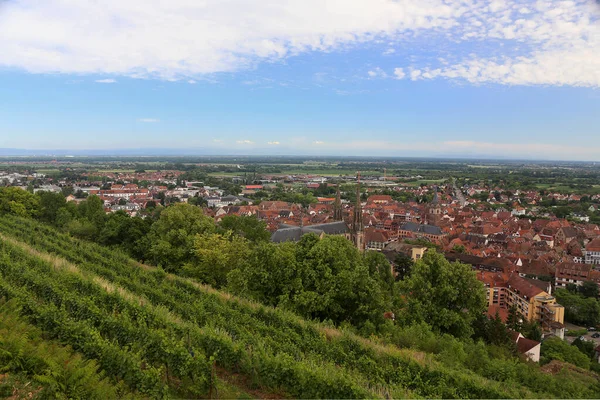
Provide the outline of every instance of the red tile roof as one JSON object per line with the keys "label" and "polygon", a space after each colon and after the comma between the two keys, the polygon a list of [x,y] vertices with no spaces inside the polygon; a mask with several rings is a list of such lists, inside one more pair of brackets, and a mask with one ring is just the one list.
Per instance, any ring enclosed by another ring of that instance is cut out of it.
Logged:
{"label": "red tile roof", "polygon": [[597,238],[593,240],[586,245],[586,251],[596,252],[600,252],[600,238]]}
{"label": "red tile roof", "polygon": [[537,346],[540,345],[540,342],[522,337],[520,338],[519,338],[517,342],[517,346],[519,353],[524,354],[526,353]]}

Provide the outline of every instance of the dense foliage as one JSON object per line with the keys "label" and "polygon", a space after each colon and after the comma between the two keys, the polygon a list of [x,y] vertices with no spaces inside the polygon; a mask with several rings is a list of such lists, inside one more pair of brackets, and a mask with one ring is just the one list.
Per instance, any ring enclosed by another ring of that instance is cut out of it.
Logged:
{"label": "dense foliage", "polygon": [[596,298],[590,297],[586,297],[581,294],[571,292],[565,289],[556,289],[555,295],[559,303],[565,307],[565,319],[572,323],[591,327],[600,324],[600,304]]}
{"label": "dense foliage", "polygon": [[75,353],[69,348],[45,339],[41,330],[27,323],[19,314],[19,309],[14,302],[5,303],[0,300],[0,374],[3,378],[0,382],[0,397],[9,397],[20,392],[24,395],[28,393],[37,398],[76,399],[104,399],[133,398],[121,382],[110,382],[94,360],[86,360],[79,354]]}
{"label": "dense foliage", "polygon": [[441,333],[448,333],[458,337],[470,337],[473,333],[472,322],[486,310],[485,292],[483,286],[477,279],[470,266],[458,263],[451,263],[442,255],[433,251],[429,251],[413,266],[409,277],[398,284],[404,295],[407,319],[411,322],[427,322],[437,331]]}

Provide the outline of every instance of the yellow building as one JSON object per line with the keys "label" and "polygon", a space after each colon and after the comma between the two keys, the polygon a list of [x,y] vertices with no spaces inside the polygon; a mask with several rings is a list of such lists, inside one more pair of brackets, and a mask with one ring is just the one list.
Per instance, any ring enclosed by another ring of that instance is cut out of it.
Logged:
{"label": "yellow building", "polygon": [[483,283],[487,291],[488,309],[502,309],[507,310],[515,306],[518,313],[526,320],[539,322],[544,331],[555,330],[558,322],[561,326],[564,322],[564,307],[556,302],[556,298],[536,285],[531,283],[517,274],[508,275],[501,273],[484,272],[482,271],[477,274],[478,279]]}

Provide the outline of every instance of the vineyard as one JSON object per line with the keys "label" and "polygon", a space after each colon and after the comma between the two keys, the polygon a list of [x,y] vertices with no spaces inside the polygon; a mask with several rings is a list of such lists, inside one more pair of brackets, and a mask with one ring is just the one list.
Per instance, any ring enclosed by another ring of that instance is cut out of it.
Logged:
{"label": "vineyard", "polygon": [[[0,311],[0,335],[9,321],[34,334],[36,340],[21,346],[64,346],[62,360],[72,358],[98,376],[96,381],[70,385],[76,388],[66,398],[120,398],[125,397],[172,398],[217,398],[224,382],[234,376],[258,397],[329,398],[507,398],[598,397],[598,383],[595,378],[573,381],[528,368],[522,375],[506,379],[500,371],[494,376],[483,376],[465,368],[451,368],[438,361],[434,355],[388,345],[375,339],[370,340],[314,322],[304,320],[293,314],[235,297],[195,282],[134,261],[121,252],[72,238],[34,220],[8,216],[0,217],[0,298],[8,302]],[[3,354],[11,343],[4,335],[0,338],[0,373],[25,373],[6,360]]]}

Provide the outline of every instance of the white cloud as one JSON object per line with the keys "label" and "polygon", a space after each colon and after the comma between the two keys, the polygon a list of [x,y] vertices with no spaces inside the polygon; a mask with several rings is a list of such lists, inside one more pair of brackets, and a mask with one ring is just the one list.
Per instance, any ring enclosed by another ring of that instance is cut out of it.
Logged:
{"label": "white cloud", "polygon": [[460,78],[474,84],[493,83],[512,85],[552,85],[561,86],[565,85],[576,86],[600,87],[600,60],[591,49],[577,48],[541,52],[537,52],[528,57],[495,59],[475,58],[449,66],[432,70],[427,68],[424,73],[416,75],[413,79],[431,79],[439,77],[454,79]]}
{"label": "white cloud", "polygon": [[[406,67],[411,79],[456,78],[473,83],[492,82],[501,84],[599,86],[600,44],[600,6],[593,0],[385,0],[282,0],[275,2],[239,0],[206,0],[199,2],[188,0],[105,0],[101,2],[89,0],[14,0],[2,3],[0,14],[0,66],[15,67],[34,73],[102,74],[194,82],[200,79],[210,79],[216,73],[251,69],[260,63],[278,61],[307,52],[340,50],[368,42],[385,44],[384,56],[399,49],[431,52],[434,57],[425,57],[420,60],[432,60],[447,53],[444,44],[453,44],[452,57],[446,57],[448,65],[416,61]],[[99,83],[114,83],[116,79],[99,79]],[[368,74],[373,78],[378,77],[378,71],[372,69]],[[326,80],[324,75],[315,75],[316,82]]]}
{"label": "white cloud", "polygon": [[195,80],[191,79],[187,81],[187,83],[191,84],[195,84],[198,82]]}
{"label": "white cloud", "polygon": [[314,141],[313,144],[318,145],[322,145],[326,143],[323,141]]}
{"label": "white cloud", "polygon": [[382,54],[383,55],[391,55],[395,53],[397,51],[393,48],[389,48],[385,50]]}
{"label": "white cloud", "polygon": [[148,123],[156,123],[161,121],[159,119],[151,118],[142,118],[138,119],[139,122]]}
{"label": "white cloud", "polygon": [[[474,40],[495,40],[511,45],[505,50],[502,45],[493,55],[475,53],[466,58],[436,66],[425,66],[420,68],[421,73],[411,74],[411,80],[440,78],[464,80],[473,84],[492,83],[511,85],[541,85],[595,87],[600,87],[600,5],[585,0],[571,1],[536,1],[534,10],[519,6],[519,1],[518,0],[490,2],[489,13],[476,8],[472,11],[474,16],[466,19],[464,33]],[[512,9],[518,9],[518,14],[513,13]],[[517,46],[519,50],[508,50]],[[485,24],[479,23],[483,19]]]}
{"label": "white cloud", "polygon": [[410,71],[410,77],[412,81],[419,79],[422,73],[421,71],[417,69],[414,69]]}
{"label": "white cloud", "polygon": [[236,143],[239,144],[253,144],[254,142],[250,140],[237,140]]}
{"label": "white cloud", "polygon": [[280,142],[278,141],[270,141],[266,143],[269,145],[280,145]]}
{"label": "white cloud", "polygon": [[41,2],[30,0],[14,0],[4,4],[0,16],[0,65],[15,67],[38,73],[106,73],[137,77],[156,77],[168,79],[239,70],[254,66],[257,62],[278,60],[310,51],[329,51],[401,32],[448,28],[456,24],[455,18],[456,10],[439,0],[407,0],[400,2],[388,0],[284,0],[274,2],[238,0],[207,0],[200,2],[185,0],[162,1],[158,0],[106,0],[99,2],[88,0],[48,0]]}
{"label": "white cloud", "polygon": [[403,79],[406,75],[403,69],[404,68],[395,68],[394,71],[394,75],[396,79]]}
{"label": "white cloud", "polygon": [[379,67],[377,67],[373,69],[368,71],[367,73],[369,77],[369,78],[373,79],[378,78],[387,78],[388,74]]}
{"label": "white cloud", "polygon": [[109,84],[118,82],[114,79],[110,79],[111,78],[107,79],[103,79],[95,80],[96,83],[102,83]]}
{"label": "white cloud", "polygon": [[212,139],[213,142],[218,143],[223,143],[223,140],[219,139]]}

